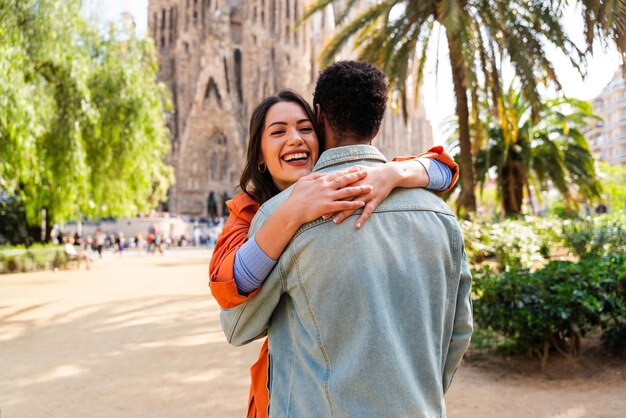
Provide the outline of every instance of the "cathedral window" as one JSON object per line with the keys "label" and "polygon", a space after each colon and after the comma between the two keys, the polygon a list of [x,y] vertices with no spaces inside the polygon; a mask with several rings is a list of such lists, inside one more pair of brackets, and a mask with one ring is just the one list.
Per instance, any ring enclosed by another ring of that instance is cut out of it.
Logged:
{"label": "cathedral window", "polygon": [[166,26],[166,10],[164,9],[162,9],[161,30],[165,30]]}
{"label": "cathedral window", "polygon": [[[298,21],[299,16],[298,9],[298,0],[295,0],[294,7],[294,21]],[[293,36],[295,45],[298,45],[298,34],[299,30],[294,30],[293,32]]]}
{"label": "cathedral window", "polygon": [[270,11],[271,15],[270,16],[270,28],[272,33],[276,33],[276,0],[271,0]]}
{"label": "cathedral window", "polygon": [[265,0],[261,0],[261,21],[262,25],[265,25]]}
{"label": "cathedral window", "polygon": [[158,14],[155,12],[153,15],[153,39],[157,39],[158,20]]}
{"label": "cathedral window", "polygon": [[222,99],[217,86],[213,78],[211,76],[208,83],[205,91],[204,100],[204,104],[207,105],[209,104],[212,96],[215,96],[217,103],[220,108],[222,107]]}
{"label": "cathedral window", "polygon": [[290,17],[290,1],[292,0],[286,0],[286,10],[285,8],[286,18],[289,19]]}
{"label": "cathedral window", "polygon": [[223,58],[223,62],[225,78],[226,82],[227,92],[230,93],[230,87],[228,71],[228,67],[226,58]]}
{"label": "cathedral window", "polygon": [[174,37],[177,38],[178,34],[178,12],[177,7],[174,7],[174,25],[173,29],[174,33]]}
{"label": "cathedral window", "polygon": [[203,27],[204,29],[206,19],[205,18],[205,11],[206,9],[205,0],[202,0],[201,13],[201,19]]}
{"label": "cathedral window", "polygon": [[174,10],[172,7],[170,10],[170,14],[169,37],[169,42],[172,43],[174,38]]}
{"label": "cathedral window", "polygon": [[241,69],[242,61],[242,57],[240,49],[235,49],[234,54],[235,75],[237,92],[238,94],[239,103],[243,103],[242,75],[242,67]]}
{"label": "cathedral window", "polygon": [[193,22],[194,26],[196,26],[198,21],[198,16],[196,11],[194,11],[193,14]]}

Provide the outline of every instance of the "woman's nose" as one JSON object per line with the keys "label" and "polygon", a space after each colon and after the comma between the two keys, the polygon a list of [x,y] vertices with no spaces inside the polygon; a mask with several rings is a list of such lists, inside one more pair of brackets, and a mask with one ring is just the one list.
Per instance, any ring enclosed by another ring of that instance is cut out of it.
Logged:
{"label": "woman's nose", "polygon": [[291,134],[289,136],[289,142],[292,143],[303,143],[304,141],[299,131],[296,129],[297,130],[292,130]]}

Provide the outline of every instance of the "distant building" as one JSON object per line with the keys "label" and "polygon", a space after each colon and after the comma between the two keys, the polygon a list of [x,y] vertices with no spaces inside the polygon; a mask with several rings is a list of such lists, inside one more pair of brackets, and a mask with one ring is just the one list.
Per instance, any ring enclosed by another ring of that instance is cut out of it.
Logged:
{"label": "distant building", "polygon": [[613,165],[626,165],[626,72],[620,69],[616,74],[612,80],[592,102],[595,113],[602,117],[604,121],[598,121],[594,127],[586,134],[592,151],[606,162]]}
{"label": "distant building", "polygon": [[[319,69],[316,58],[324,41],[335,30],[332,6],[295,30],[293,25],[303,14],[306,0],[149,0],[148,13],[149,33],[155,41],[158,53],[159,78],[167,84],[172,92],[174,110],[168,121],[173,148],[167,160],[175,169],[176,182],[169,192],[168,211],[201,217],[227,215],[223,202],[234,195],[244,163],[250,114],[262,98],[285,88],[294,89],[310,101]],[[409,120],[406,126],[399,114],[389,112],[375,144],[388,156],[421,152],[432,146],[432,127],[425,117],[424,108],[409,109]]]}

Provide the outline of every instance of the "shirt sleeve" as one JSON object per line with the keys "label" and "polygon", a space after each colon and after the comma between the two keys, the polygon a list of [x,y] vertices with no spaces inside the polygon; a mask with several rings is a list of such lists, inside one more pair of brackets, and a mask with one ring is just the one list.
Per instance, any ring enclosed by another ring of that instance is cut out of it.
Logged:
{"label": "shirt sleeve", "polygon": [[234,262],[234,278],[238,289],[241,294],[248,294],[260,287],[263,282],[269,274],[277,261],[270,258],[258,245],[254,236],[240,247],[236,254]]}
{"label": "shirt sleeve", "polygon": [[448,166],[436,160],[428,158],[421,157],[416,159],[425,169],[428,175],[429,179],[427,186],[427,188],[433,191],[441,191],[449,188],[452,177],[452,171]]}

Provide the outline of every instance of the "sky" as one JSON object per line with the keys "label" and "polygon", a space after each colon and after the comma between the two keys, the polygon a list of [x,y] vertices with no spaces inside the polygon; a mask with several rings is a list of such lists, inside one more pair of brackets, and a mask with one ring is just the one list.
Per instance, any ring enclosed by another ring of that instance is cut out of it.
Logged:
{"label": "sky", "polygon": [[[422,102],[433,127],[434,140],[435,144],[442,144],[446,141],[442,136],[441,123],[454,113],[454,96],[449,64],[446,56],[447,46],[443,31],[438,41],[434,34],[431,42],[422,91]],[[569,63],[565,56],[554,50],[547,50],[548,54],[553,57],[556,72],[566,96],[587,100],[593,99],[612,78],[619,66],[620,58],[613,45],[606,52],[598,43],[594,47],[595,55],[589,60],[586,77],[583,81],[579,74]],[[138,33],[143,36],[147,30],[147,14],[148,0],[85,0],[84,9],[87,16],[93,17],[104,24],[119,21],[122,13],[127,11],[134,17]],[[576,44],[581,48],[583,47],[582,20],[579,7],[570,6],[565,13],[566,30]],[[438,60],[434,59],[437,55],[437,43],[439,43]]]}

